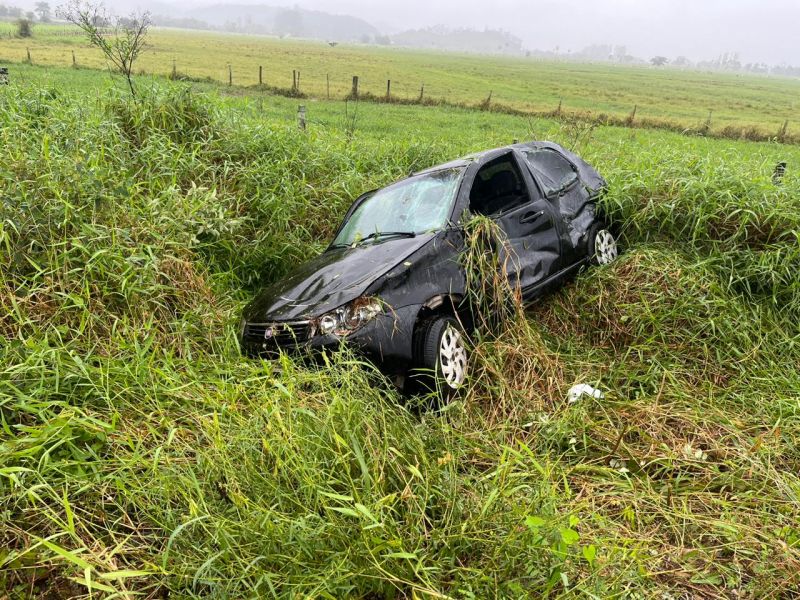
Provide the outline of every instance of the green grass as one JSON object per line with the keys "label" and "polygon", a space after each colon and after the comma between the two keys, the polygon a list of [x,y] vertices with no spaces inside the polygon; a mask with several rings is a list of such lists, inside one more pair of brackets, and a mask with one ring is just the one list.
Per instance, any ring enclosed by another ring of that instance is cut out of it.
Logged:
{"label": "green grass", "polygon": [[[720,132],[729,127],[750,135],[775,136],[788,118],[790,134],[796,134],[796,122],[800,116],[800,80],[787,78],[535,60],[531,58],[489,57],[342,44],[333,49],[323,42],[288,40],[259,36],[161,29],[154,29],[138,67],[149,73],[170,75],[174,64],[179,73],[196,78],[209,78],[228,83],[228,65],[232,65],[234,85],[249,86],[258,84],[258,67],[263,66],[264,84],[286,89],[292,87],[292,70],[300,70],[300,91],[322,99],[327,96],[329,75],[331,98],[342,98],[351,91],[352,75],[360,76],[361,92],[383,98],[389,78],[395,98],[417,99],[424,83],[426,98],[478,106],[492,93],[493,104],[519,110],[544,112],[555,111],[561,101],[565,112],[626,119],[636,105],[637,120],[680,128],[702,128],[712,110],[711,129]],[[28,47],[36,64],[70,66],[74,50],[79,65],[106,68],[100,53],[88,47],[81,34],[62,25],[36,25],[33,39],[22,40],[11,37],[11,23],[6,25],[6,38],[0,28],[0,60],[25,61]]]}
{"label": "green grass", "polygon": [[[295,124],[296,100],[247,92],[140,79],[141,103],[128,101],[119,83],[94,71],[17,66],[13,84],[0,93],[0,388],[0,588],[12,597],[126,596],[327,598],[732,597],[793,597],[800,585],[800,447],[800,244],[799,148],[442,108],[364,104],[345,110],[343,102],[309,102],[310,130],[301,134]],[[468,391],[441,415],[413,412],[374,368],[344,350],[316,367],[285,357],[275,362],[243,360],[235,343],[239,310],[256,289],[322,248],[353,196],[418,169],[471,151],[532,137],[562,141],[596,164],[611,182],[606,207],[619,223],[627,251],[615,265],[589,270],[475,348]],[[568,404],[565,392],[578,381],[603,388],[606,398]],[[781,159],[791,165],[784,187],[771,184],[772,166]]]}

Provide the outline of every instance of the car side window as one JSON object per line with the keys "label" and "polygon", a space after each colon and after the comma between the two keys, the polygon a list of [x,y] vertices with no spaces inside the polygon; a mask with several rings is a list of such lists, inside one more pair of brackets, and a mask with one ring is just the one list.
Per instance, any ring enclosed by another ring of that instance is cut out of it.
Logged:
{"label": "car side window", "polygon": [[519,168],[514,158],[510,153],[493,160],[482,167],[476,175],[470,193],[470,209],[473,213],[491,216],[508,211],[525,203],[530,199],[526,185]]}
{"label": "car side window", "polygon": [[544,193],[548,196],[561,190],[579,178],[574,166],[565,158],[556,151],[548,149],[524,150],[525,157],[535,176],[542,186]]}

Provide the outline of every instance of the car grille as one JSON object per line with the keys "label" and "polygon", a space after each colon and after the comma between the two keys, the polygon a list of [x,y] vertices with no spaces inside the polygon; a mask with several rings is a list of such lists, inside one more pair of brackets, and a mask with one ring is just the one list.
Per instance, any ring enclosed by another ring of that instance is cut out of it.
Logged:
{"label": "car grille", "polygon": [[302,344],[310,340],[313,334],[310,322],[306,321],[298,321],[296,322],[268,323],[249,323],[245,325],[243,335],[244,341],[253,344],[262,344],[282,346],[294,346]]}

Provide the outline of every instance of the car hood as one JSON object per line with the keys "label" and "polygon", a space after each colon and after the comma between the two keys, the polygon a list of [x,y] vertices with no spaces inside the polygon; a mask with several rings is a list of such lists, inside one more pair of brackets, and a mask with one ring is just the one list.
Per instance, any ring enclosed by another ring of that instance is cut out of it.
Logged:
{"label": "car hood", "polygon": [[244,317],[249,322],[266,322],[300,320],[317,317],[359,297],[381,276],[433,239],[435,234],[420,234],[413,238],[396,238],[363,246],[331,249],[302,265],[285,277],[261,291],[245,310]]}

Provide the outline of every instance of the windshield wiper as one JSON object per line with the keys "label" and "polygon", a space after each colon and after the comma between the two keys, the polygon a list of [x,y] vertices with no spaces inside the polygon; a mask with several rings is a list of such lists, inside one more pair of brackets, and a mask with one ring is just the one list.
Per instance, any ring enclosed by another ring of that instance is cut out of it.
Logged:
{"label": "windshield wiper", "polygon": [[359,245],[371,239],[376,239],[386,237],[398,237],[413,238],[417,235],[415,232],[401,231],[390,231],[386,232],[374,232],[352,243],[353,246]]}

